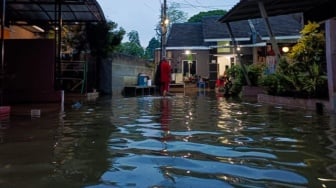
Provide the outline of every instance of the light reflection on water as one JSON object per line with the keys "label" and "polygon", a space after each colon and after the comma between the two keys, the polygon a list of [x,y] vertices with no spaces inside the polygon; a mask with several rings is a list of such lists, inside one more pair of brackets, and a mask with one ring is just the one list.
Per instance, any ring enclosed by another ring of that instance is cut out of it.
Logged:
{"label": "light reflection on water", "polygon": [[327,114],[321,116],[312,111],[307,111],[221,98],[210,94],[199,96],[179,96],[163,98],[159,97],[109,98],[103,97],[94,102],[85,102],[81,108],[75,109],[67,106],[63,114],[52,114],[45,118],[30,120],[21,117],[11,118],[11,127],[1,130],[0,161],[0,187],[87,187],[91,188],[112,187],[306,187],[336,187],[335,176],[336,172],[335,116]]}

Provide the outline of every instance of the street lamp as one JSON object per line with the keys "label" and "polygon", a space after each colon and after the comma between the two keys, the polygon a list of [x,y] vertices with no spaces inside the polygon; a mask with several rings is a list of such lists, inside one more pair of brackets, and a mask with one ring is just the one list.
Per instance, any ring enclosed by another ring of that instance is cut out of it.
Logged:
{"label": "street lamp", "polygon": [[165,50],[166,44],[166,39],[167,29],[169,22],[168,18],[167,17],[167,4],[166,0],[164,0],[164,2],[162,6],[161,21],[161,60],[165,55],[166,57],[166,48]]}

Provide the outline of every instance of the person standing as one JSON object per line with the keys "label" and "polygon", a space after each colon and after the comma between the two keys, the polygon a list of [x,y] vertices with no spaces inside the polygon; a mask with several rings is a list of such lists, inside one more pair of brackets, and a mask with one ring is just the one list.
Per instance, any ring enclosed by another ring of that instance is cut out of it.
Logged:
{"label": "person standing", "polygon": [[160,80],[161,84],[160,89],[161,87],[160,91],[163,96],[166,96],[169,91],[169,84],[171,80],[171,67],[169,63],[166,59],[164,56],[160,64]]}

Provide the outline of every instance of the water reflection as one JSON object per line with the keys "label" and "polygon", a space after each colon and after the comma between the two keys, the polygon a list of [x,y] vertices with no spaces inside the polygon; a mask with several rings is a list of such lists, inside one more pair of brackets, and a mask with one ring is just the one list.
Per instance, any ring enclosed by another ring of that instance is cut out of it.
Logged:
{"label": "water reflection", "polygon": [[165,97],[152,96],[128,98],[100,98],[96,101],[83,102],[81,107],[77,109],[71,108],[71,105],[65,106],[63,112],[41,117],[33,120],[27,117],[12,117],[9,127],[0,131],[2,142],[0,146],[0,187],[131,187],[335,187],[335,154],[336,148],[335,119],[334,115],[319,115],[312,111],[307,111],[224,98],[202,91],[202,95]]}

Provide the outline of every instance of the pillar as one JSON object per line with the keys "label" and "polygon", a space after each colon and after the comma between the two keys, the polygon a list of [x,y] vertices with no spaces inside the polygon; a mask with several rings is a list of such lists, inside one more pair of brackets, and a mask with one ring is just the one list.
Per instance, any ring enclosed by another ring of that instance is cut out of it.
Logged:
{"label": "pillar", "polygon": [[329,99],[331,110],[336,113],[336,31],[336,20],[334,19],[330,19],[328,20],[327,20],[325,25],[326,35],[326,51],[327,69],[328,81],[329,95]]}

